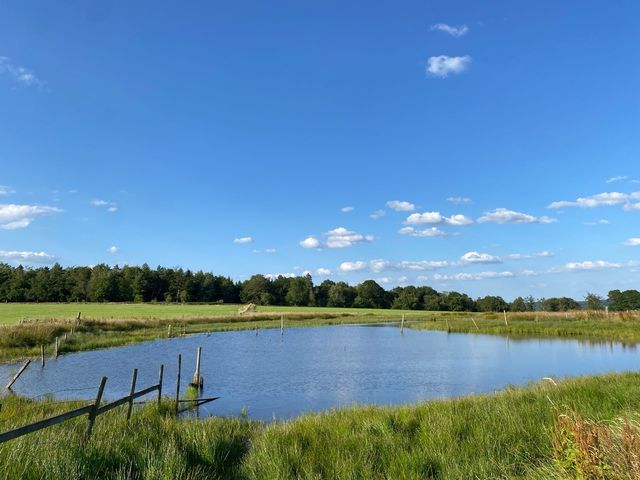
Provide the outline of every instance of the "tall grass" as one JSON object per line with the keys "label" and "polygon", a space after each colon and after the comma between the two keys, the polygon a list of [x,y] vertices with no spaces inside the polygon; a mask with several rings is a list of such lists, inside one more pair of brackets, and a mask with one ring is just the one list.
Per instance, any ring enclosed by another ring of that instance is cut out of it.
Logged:
{"label": "tall grass", "polygon": [[[557,462],[563,452],[557,448],[558,417],[578,415],[592,422],[607,422],[632,415],[640,409],[640,374],[629,373],[567,380],[554,385],[548,382],[487,395],[424,403],[413,406],[350,408],[303,416],[293,420],[266,424],[235,418],[211,418],[200,421],[175,419],[166,404],[159,413],[154,405],[135,411],[129,426],[125,424],[122,411],[115,410],[98,418],[90,443],[83,440],[84,420],[74,421],[0,445],[0,478],[7,479],[237,479],[406,479],[429,478],[474,479],[515,478],[577,478]],[[3,400],[0,415],[0,431],[35,420],[70,405],[50,405],[12,398]]]}

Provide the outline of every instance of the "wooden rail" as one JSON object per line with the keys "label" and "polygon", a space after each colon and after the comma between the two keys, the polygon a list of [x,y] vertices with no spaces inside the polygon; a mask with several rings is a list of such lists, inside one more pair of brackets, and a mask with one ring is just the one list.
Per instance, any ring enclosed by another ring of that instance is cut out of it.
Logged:
{"label": "wooden rail", "polygon": [[[107,381],[107,377],[102,377],[95,400],[92,404],[81,407],[34,423],[20,427],[14,429],[0,434],[0,443],[1,443],[56,425],[68,420],[84,415],[88,415],[88,419],[86,435],[88,439],[91,434],[93,426],[97,417],[119,406],[126,404],[132,405],[134,400],[155,391],[158,391],[158,405],[161,398],[164,365],[161,365],[159,375],[159,382],[155,385],[143,389],[135,393],[135,380],[138,372],[134,370],[131,393],[126,396],[101,406],[102,395]],[[127,421],[130,416],[130,406],[127,412]]]}

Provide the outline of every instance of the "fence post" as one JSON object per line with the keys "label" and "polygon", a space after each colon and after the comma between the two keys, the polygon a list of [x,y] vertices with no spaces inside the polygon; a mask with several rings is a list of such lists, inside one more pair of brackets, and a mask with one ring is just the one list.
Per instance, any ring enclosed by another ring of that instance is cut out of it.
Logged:
{"label": "fence post", "polygon": [[136,383],[137,377],[137,372],[138,372],[136,368],[134,368],[133,371],[132,376],[132,380],[130,392],[130,398],[128,403],[128,407],[126,417],[127,423],[129,420],[132,412],[133,404],[133,395],[135,392]]}
{"label": "fence post", "polygon": [[44,345],[40,345],[41,361],[41,365],[44,369],[45,365],[45,354]]}
{"label": "fence post", "polygon": [[95,400],[92,410],[89,412],[87,429],[85,436],[87,440],[89,439],[91,434],[94,423],[97,416],[97,411],[100,405],[101,400],[107,379],[107,377],[102,377]]}
{"label": "fence post", "polygon": [[158,407],[160,407],[161,401],[162,392],[163,380],[163,376],[164,366],[162,363],[160,366],[159,372],[158,393]]}
{"label": "fence post", "polygon": [[58,357],[59,341],[59,337],[56,336],[55,338],[54,347],[54,357],[56,358]]}
{"label": "fence post", "polygon": [[6,386],[7,389],[11,389],[12,386],[15,382],[26,369],[29,365],[31,361],[29,358],[20,369],[9,382]]}
{"label": "fence post", "polygon": [[176,387],[175,406],[176,414],[178,413],[179,409],[179,396],[180,392],[181,370],[181,354],[179,354],[178,357],[178,361],[177,378]]}

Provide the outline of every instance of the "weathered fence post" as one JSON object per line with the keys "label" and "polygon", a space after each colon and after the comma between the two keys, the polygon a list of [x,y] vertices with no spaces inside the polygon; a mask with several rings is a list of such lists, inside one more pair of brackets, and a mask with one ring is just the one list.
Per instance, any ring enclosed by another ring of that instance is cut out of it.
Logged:
{"label": "weathered fence post", "polygon": [[479,328],[474,318],[472,316],[472,320],[477,330],[479,330]]}
{"label": "weathered fence post", "polygon": [[133,395],[135,392],[136,383],[137,379],[137,369],[135,368],[134,367],[132,375],[132,379],[130,391],[130,398],[128,403],[128,407],[126,417],[127,423],[129,420],[132,412],[133,404]]}
{"label": "weathered fence post", "polygon": [[107,379],[107,377],[102,377],[97,393],[93,407],[88,416],[88,422],[87,429],[85,435],[87,440],[90,438],[94,423],[97,416],[97,412],[100,405],[101,400],[104,390]]}
{"label": "weathered fence post", "polygon": [[285,316],[281,315],[281,336],[283,336],[284,332],[284,317]]}
{"label": "weathered fence post", "polygon": [[504,320],[506,326],[508,326],[508,324],[506,310],[503,310]]}
{"label": "weathered fence post", "polygon": [[44,345],[40,345],[41,361],[41,365],[43,369],[45,366],[45,354]]}
{"label": "weathered fence post", "polygon": [[29,358],[20,369],[12,378],[6,386],[7,389],[11,389],[12,386],[15,382],[26,369],[30,363],[31,361]]}
{"label": "weathered fence post", "polygon": [[172,325],[169,325],[168,328],[168,337],[171,338],[172,334]]}
{"label": "weathered fence post", "polygon": [[193,377],[191,384],[193,386],[197,388],[199,387],[202,388],[203,382],[203,380],[200,372],[201,356],[201,347],[198,347],[197,349],[196,366],[196,370]]}
{"label": "weathered fence post", "polygon": [[401,333],[402,335],[404,327],[405,316],[406,315],[402,314],[401,325],[401,329],[400,327]]}
{"label": "weathered fence post", "polygon": [[57,337],[55,337],[54,346],[54,357],[57,358],[58,356],[59,342],[59,338]]}
{"label": "weathered fence post", "polygon": [[179,354],[178,357],[177,379],[176,384],[175,406],[176,414],[178,413],[179,407],[180,384],[181,380],[181,354]]}
{"label": "weathered fence post", "polygon": [[164,365],[162,364],[161,363],[159,371],[158,392],[158,407],[160,407],[161,403],[162,390],[163,382],[163,377]]}

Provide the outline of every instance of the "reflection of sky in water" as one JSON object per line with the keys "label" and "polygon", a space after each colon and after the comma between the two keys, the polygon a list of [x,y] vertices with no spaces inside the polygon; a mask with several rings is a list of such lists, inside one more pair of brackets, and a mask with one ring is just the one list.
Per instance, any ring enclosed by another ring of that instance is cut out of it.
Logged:
{"label": "reflection of sky in water", "polygon": [[[572,340],[516,340],[497,336],[462,334],[405,329],[404,336],[394,327],[337,326],[329,327],[287,329],[282,339],[279,330],[228,332],[157,341],[112,349],[65,355],[56,360],[48,359],[45,369],[40,368],[39,362],[34,362],[13,387],[17,393],[32,396],[55,392],[57,397],[89,399],[93,396],[101,375],[108,376],[105,398],[114,398],[128,394],[132,368],[139,368],[138,383],[140,388],[156,383],[159,364],[165,363],[165,393],[174,395],[178,352],[183,355],[183,391],[195,368],[195,351],[197,346],[203,346],[202,370],[205,380],[204,396],[221,396],[220,400],[201,408],[201,414],[234,415],[246,406],[250,417],[266,419],[290,417],[304,412],[360,403],[396,404],[491,391],[513,384],[523,384],[548,376],[556,377],[638,369],[637,349],[613,343],[589,343]],[[0,382],[5,382],[19,365],[0,365]]]}

